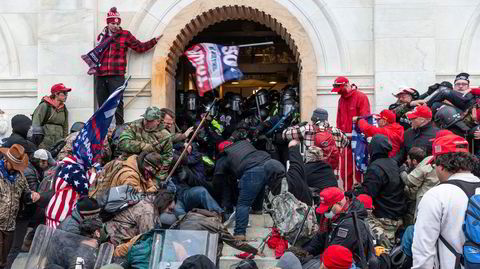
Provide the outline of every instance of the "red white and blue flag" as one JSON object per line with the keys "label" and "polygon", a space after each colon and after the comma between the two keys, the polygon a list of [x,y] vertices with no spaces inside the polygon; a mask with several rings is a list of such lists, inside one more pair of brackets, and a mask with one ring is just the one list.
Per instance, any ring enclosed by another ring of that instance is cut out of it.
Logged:
{"label": "red white and blue flag", "polygon": [[129,79],[128,77],[123,84],[113,92],[100,108],[97,110],[84,126],[77,136],[73,143],[72,151],[74,156],[79,160],[81,160],[82,164],[88,168],[92,167],[96,156],[100,154],[102,149],[104,139],[107,133],[118,106],[123,97],[123,94]]}
{"label": "red white and blue flag", "polygon": [[204,93],[212,90],[227,81],[234,80],[238,80],[242,78],[243,74],[238,67],[237,60],[239,52],[239,46],[226,46],[209,43],[201,43],[193,46],[188,49],[185,54],[188,59],[196,69],[196,84],[200,96],[204,96]]}

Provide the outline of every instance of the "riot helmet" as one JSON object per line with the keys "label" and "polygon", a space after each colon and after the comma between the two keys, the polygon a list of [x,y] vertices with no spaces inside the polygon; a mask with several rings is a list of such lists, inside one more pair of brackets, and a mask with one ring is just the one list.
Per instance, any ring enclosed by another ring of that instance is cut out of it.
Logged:
{"label": "riot helmet", "polygon": [[236,111],[236,112],[241,111],[242,104],[243,100],[240,94],[233,94],[229,101],[230,107],[231,110]]}
{"label": "riot helmet", "polygon": [[265,121],[268,117],[269,116],[269,112],[268,110],[264,108],[260,108],[259,112],[260,118],[261,121]]}
{"label": "riot helmet", "polygon": [[186,94],[184,91],[177,91],[177,97],[178,103],[182,108],[185,104],[185,100]]}
{"label": "riot helmet", "polygon": [[198,97],[197,92],[193,90],[189,90],[187,93],[186,98],[186,106],[187,110],[192,111],[196,110],[197,108],[198,101]]}
{"label": "riot helmet", "polygon": [[434,120],[437,126],[438,127],[442,129],[447,129],[456,123],[462,120],[462,118],[461,111],[452,106],[444,105],[437,110]]}
{"label": "riot helmet", "polygon": [[280,99],[280,92],[279,92],[276,90],[270,90],[268,93],[268,99],[270,103],[275,103],[279,101]]}
{"label": "riot helmet", "polygon": [[293,113],[293,112],[296,108],[296,102],[295,100],[290,98],[291,99],[285,99],[282,104],[282,115],[285,116],[289,115],[289,114]]}
{"label": "riot helmet", "polygon": [[265,89],[260,89],[255,93],[255,97],[256,101],[260,107],[268,103],[268,91]]}
{"label": "riot helmet", "polygon": [[288,99],[293,99],[295,100],[297,96],[296,87],[288,87],[290,88],[286,88],[282,93],[282,101],[284,101]]}
{"label": "riot helmet", "polygon": [[214,116],[217,115],[218,111],[218,103],[213,100],[211,102],[205,105],[204,104],[205,109],[205,113],[206,112],[210,110],[210,115]]}

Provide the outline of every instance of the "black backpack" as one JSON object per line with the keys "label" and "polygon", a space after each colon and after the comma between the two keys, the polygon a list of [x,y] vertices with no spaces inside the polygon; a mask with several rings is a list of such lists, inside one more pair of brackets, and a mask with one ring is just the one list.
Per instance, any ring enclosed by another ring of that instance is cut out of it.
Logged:
{"label": "black backpack", "polygon": [[116,215],[130,207],[136,204],[141,200],[145,198],[145,194],[137,192],[132,186],[128,185],[122,185],[115,187],[111,188],[98,199],[97,200],[101,209],[99,216],[103,222],[107,222],[113,219]]}

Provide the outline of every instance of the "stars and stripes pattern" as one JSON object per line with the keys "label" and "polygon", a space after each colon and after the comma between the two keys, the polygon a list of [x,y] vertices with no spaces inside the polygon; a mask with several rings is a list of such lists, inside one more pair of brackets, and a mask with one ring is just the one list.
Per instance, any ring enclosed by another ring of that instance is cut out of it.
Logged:
{"label": "stars and stripes pattern", "polygon": [[[356,170],[362,172],[362,173],[366,172],[369,161],[368,146],[367,138],[361,131],[358,127],[354,121],[352,131],[352,150],[353,158],[355,161]],[[371,125],[378,126],[376,119],[371,115],[370,116],[362,117]]]}
{"label": "stars and stripes pattern", "polygon": [[54,190],[55,194],[50,201],[46,209],[46,225],[55,229],[67,216],[71,215],[73,209],[79,197],[88,194],[89,182],[89,175],[81,164],[77,163],[75,157],[64,157],[62,168],[56,177]]}

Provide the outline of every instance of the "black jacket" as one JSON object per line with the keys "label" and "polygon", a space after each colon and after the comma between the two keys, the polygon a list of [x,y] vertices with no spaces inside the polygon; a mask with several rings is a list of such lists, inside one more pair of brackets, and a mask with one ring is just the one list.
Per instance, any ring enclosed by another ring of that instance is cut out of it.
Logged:
{"label": "black jacket", "polygon": [[215,174],[216,176],[229,174],[229,172],[233,172],[237,179],[241,178],[245,171],[257,166],[262,165],[267,161],[271,159],[270,155],[266,152],[258,150],[249,142],[247,140],[243,140],[235,143],[225,148],[225,152],[221,158],[225,158],[227,161],[217,161],[217,166],[219,166],[215,168]]}
{"label": "black jacket", "polygon": [[3,145],[3,147],[9,148],[14,144],[18,144],[24,147],[25,151],[30,158],[37,149],[37,148],[33,142],[27,140],[27,135],[28,131],[32,125],[32,122],[27,116],[18,114],[14,116],[11,121],[12,125],[12,133]]}
{"label": "black jacket", "polygon": [[273,195],[278,195],[281,191],[281,182],[283,178],[286,178],[288,185],[288,191],[294,195],[299,200],[309,205],[312,205],[312,196],[309,188],[304,178],[304,166],[303,159],[300,153],[300,146],[289,147],[289,156],[290,166],[286,174],[285,171],[285,167],[279,161],[272,159],[268,161],[264,164],[265,175],[267,184]]}
{"label": "black jacket", "polygon": [[338,187],[337,179],[331,166],[326,163],[322,161],[318,161],[316,162],[310,162],[305,164],[305,175],[306,181],[309,187],[318,189],[320,191],[325,188],[330,187]]}
{"label": "black jacket", "polygon": [[406,160],[407,155],[409,151],[412,147],[420,147],[427,151],[427,156],[432,155],[432,143],[431,139],[435,138],[436,134],[440,129],[434,126],[433,122],[430,122],[424,126],[417,129],[409,128],[404,134],[404,141],[403,145],[398,152],[393,158],[399,166],[403,164]]}
{"label": "black jacket", "polygon": [[349,249],[354,255],[354,260],[358,263],[360,260],[360,254],[358,240],[355,231],[353,217],[353,212],[356,212],[358,219],[359,233],[362,240],[364,249],[367,253],[367,260],[372,253],[373,245],[371,236],[366,223],[367,213],[361,202],[356,199],[353,199],[348,209],[347,213],[342,213],[338,219],[336,219],[334,223],[330,224],[328,233],[319,233],[314,236],[311,241],[304,246],[304,250],[315,256],[321,254],[329,245],[340,245]]}
{"label": "black jacket", "polygon": [[375,208],[373,211],[373,215],[378,218],[387,218],[397,220],[403,216],[406,211],[406,203],[404,193],[404,184],[399,175],[399,169],[394,160],[388,157],[388,152],[391,151],[392,147],[388,140],[388,138],[382,135],[375,135],[371,141],[372,161],[368,167],[362,184],[363,192],[371,196],[374,203]]}

